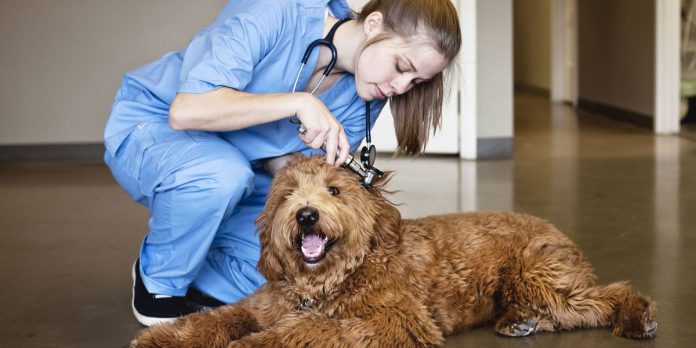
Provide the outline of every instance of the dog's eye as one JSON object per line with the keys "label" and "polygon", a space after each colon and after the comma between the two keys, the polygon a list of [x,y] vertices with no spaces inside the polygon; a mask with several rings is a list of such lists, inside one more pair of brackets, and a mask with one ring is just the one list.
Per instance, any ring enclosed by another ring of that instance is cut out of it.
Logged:
{"label": "dog's eye", "polygon": [[328,189],[331,195],[335,196],[339,194],[339,191],[337,187],[333,186],[329,186]]}

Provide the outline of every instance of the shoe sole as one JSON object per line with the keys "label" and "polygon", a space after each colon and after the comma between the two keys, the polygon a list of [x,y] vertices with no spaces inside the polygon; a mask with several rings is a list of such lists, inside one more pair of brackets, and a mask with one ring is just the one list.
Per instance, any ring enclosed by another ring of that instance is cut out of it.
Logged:
{"label": "shoe sole", "polygon": [[148,327],[153,325],[170,323],[175,321],[178,318],[166,318],[150,317],[140,314],[136,309],[134,304],[135,294],[136,271],[136,267],[137,260],[133,263],[132,272],[132,279],[133,283],[132,290],[132,298],[131,305],[133,313],[136,319],[143,325]]}

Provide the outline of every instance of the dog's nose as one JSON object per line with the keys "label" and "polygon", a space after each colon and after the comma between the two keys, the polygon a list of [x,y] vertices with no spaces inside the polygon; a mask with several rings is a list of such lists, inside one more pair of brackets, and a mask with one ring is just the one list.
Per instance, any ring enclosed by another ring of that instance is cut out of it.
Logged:
{"label": "dog's nose", "polygon": [[300,226],[305,227],[311,227],[315,225],[318,221],[319,217],[319,213],[316,209],[309,207],[305,207],[298,210],[296,214],[296,219]]}

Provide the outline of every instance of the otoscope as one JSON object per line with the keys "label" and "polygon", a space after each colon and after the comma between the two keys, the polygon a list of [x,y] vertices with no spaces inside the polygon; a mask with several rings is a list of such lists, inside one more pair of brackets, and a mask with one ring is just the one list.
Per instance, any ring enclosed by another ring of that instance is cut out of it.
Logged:
{"label": "otoscope", "polygon": [[[374,180],[380,178],[384,173],[373,166],[376,156],[376,150],[375,146],[371,144],[371,141],[368,130],[368,135],[366,139],[367,145],[361,149],[360,158],[361,163],[355,160],[354,156],[349,154],[347,160],[342,166],[343,167],[349,169],[360,176],[362,185],[367,189],[371,189]],[[307,130],[301,123],[297,131],[302,134]],[[321,150],[324,150],[323,145]],[[369,106],[367,108],[369,112]],[[367,129],[369,130],[369,124]]]}
{"label": "otoscope", "polygon": [[[360,156],[360,162],[357,161],[354,156],[349,154],[346,161],[342,166],[350,170],[359,176],[361,180],[361,184],[367,189],[371,188],[374,181],[383,176],[384,173],[375,167],[373,165],[377,155],[375,146],[371,144],[369,113],[369,103],[366,103],[366,109],[367,113],[366,120],[366,140],[367,144],[361,149]],[[267,172],[272,174],[278,171],[281,167],[285,165],[287,155],[267,159],[264,163],[264,168]],[[305,134],[306,130],[305,126],[298,120],[290,120],[299,125],[296,130],[301,134]],[[323,145],[321,149],[326,152]]]}
{"label": "otoscope", "polygon": [[[367,146],[362,149],[360,156],[362,163],[355,160],[355,157],[349,154],[346,162],[341,166],[350,170],[359,176],[362,184],[366,189],[370,189],[374,180],[382,176],[384,174],[380,170],[372,166],[376,153],[373,146],[367,147]],[[286,164],[288,157],[288,155],[265,159],[263,165],[265,170],[272,175],[281,169]],[[325,150],[323,146],[321,150]]]}

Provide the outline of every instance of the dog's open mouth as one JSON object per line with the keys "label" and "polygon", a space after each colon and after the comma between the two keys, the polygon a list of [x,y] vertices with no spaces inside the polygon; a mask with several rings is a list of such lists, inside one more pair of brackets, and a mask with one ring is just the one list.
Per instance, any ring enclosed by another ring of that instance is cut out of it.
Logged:
{"label": "dog's open mouth", "polygon": [[314,264],[322,260],[332,245],[334,241],[320,232],[310,229],[303,229],[303,230],[298,237],[297,243],[303,256],[304,261],[309,264]]}

